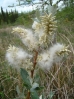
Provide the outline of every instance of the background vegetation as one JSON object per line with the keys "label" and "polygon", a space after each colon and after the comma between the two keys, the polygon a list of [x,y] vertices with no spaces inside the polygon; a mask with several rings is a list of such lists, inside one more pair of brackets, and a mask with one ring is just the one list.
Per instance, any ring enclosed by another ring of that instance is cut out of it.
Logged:
{"label": "background vegetation", "polygon": [[6,26],[10,25],[8,26],[17,25],[21,25],[28,26],[32,23],[32,19],[35,15],[35,11],[29,12],[24,12],[18,13],[15,8],[15,11],[10,10],[12,11],[10,12],[9,13],[6,9],[6,12],[4,12],[2,7],[1,7],[0,20],[0,27],[3,28],[1,27]]}

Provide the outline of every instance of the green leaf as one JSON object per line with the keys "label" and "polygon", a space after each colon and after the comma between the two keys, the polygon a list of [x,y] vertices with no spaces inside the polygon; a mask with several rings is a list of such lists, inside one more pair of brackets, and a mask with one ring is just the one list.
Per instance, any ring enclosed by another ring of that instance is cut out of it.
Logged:
{"label": "green leaf", "polygon": [[17,94],[18,92],[18,97],[14,98],[15,99],[25,99],[25,94],[24,96],[25,90],[23,87],[23,92],[20,92],[19,86],[17,86],[17,92],[18,90]]}
{"label": "green leaf", "polygon": [[57,5],[56,4],[52,6],[50,5],[49,4],[47,8],[48,10],[49,15],[51,12],[53,16],[54,15],[55,15],[57,11]]}
{"label": "green leaf", "polygon": [[40,10],[38,8],[36,11],[36,16],[39,21],[40,21]]}
{"label": "green leaf", "polygon": [[42,86],[40,87],[36,87],[35,90],[40,91],[44,89],[44,87]]}
{"label": "green leaf", "polygon": [[40,77],[37,73],[35,77],[34,76],[34,81],[38,83],[40,82]]}
{"label": "green leaf", "polygon": [[31,2],[33,1],[31,0],[25,0],[30,3]]}
{"label": "green leaf", "polygon": [[49,99],[52,99],[54,95],[54,92],[51,91],[49,94]]}
{"label": "green leaf", "polygon": [[2,92],[0,92],[0,97],[4,98],[2,97],[4,97],[4,93]]}
{"label": "green leaf", "polygon": [[33,91],[34,90],[39,87],[39,84],[37,83],[33,83],[32,86]]}
{"label": "green leaf", "polygon": [[34,91],[32,90],[38,91],[40,91],[45,88],[43,86],[39,86],[39,84],[37,83],[33,83],[32,86],[32,88],[30,90]]}
{"label": "green leaf", "polygon": [[39,99],[43,99],[42,94],[41,96],[40,94]]}
{"label": "green leaf", "polygon": [[21,75],[24,82],[27,89],[30,89],[31,87],[31,83],[30,82],[28,73],[25,69],[21,68]]}
{"label": "green leaf", "polygon": [[40,22],[37,18],[31,18],[33,21]]}
{"label": "green leaf", "polygon": [[20,90],[18,84],[16,87],[17,94],[19,95],[20,94]]}
{"label": "green leaf", "polygon": [[34,99],[39,99],[38,93],[34,90],[30,90],[31,92],[31,98]]}
{"label": "green leaf", "polygon": [[26,77],[30,76],[29,75],[27,71],[25,69],[21,68],[21,72],[25,74]]}

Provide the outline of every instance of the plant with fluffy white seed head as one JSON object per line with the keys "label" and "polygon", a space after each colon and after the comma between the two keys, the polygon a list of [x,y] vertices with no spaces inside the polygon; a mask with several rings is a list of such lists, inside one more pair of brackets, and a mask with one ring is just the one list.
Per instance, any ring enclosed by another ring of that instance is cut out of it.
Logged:
{"label": "plant with fluffy white seed head", "polygon": [[[32,31],[28,29],[26,29],[18,28],[20,29],[14,28],[12,33],[15,33],[19,36],[23,43],[23,45],[24,43],[26,47],[31,51],[33,51],[33,50],[38,48],[37,40],[35,36],[33,35]],[[19,32],[19,30],[20,30],[20,31]],[[18,33],[16,33],[16,32],[17,32]]]}
{"label": "plant with fluffy white seed head", "polygon": [[[59,43],[53,44],[52,40],[53,41],[54,30],[55,30],[57,26],[56,25],[55,17],[51,14],[47,15],[49,14],[45,14],[45,15],[40,17],[41,19],[41,21],[36,22],[35,20],[32,26],[32,29],[33,27],[35,33],[33,33],[33,31],[29,29],[25,29],[20,27],[17,27],[13,28],[12,33],[16,33],[20,38],[23,43],[27,48],[30,52],[32,52],[33,55],[30,55],[24,51],[20,48],[17,48],[13,46],[10,46],[8,50],[7,49],[6,57],[9,62],[10,63],[16,65],[16,66],[20,64],[33,65],[31,69],[32,69],[31,74],[32,77],[33,75],[34,70],[37,62],[39,66],[40,64],[40,67],[44,69],[49,70],[50,68],[53,64],[54,63],[60,62],[62,60],[64,52],[65,53],[70,51],[66,49],[68,48],[66,47],[62,44]],[[31,60],[31,64],[30,61],[25,59],[27,59],[28,56]],[[29,68],[27,65],[27,69]],[[33,53],[34,51],[35,55]],[[26,63],[28,62],[29,64]],[[52,43],[52,47],[51,45]]]}
{"label": "plant with fluffy white seed head", "polygon": [[18,33],[16,32],[21,33],[25,33],[26,32],[25,29],[24,29],[20,27],[15,27],[17,28],[13,28],[12,33]]}
{"label": "plant with fluffy white seed head", "polygon": [[[6,53],[6,58],[10,64],[11,65],[15,66],[13,67],[17,69],[18,69],[24,66],[24,64],[25,66],[24,68],[28,68],[26,66],[28,65],[29,62],[30,64],[30,61],[28,62],[29,61],[27,60],[32,58],[32,55],[29,54],[24,51],[23,49],[13,46],[10,45],[8,48],[7,52]],[[25,64],[27,64],[27,65],[25,65]]]}
{"label": "plant with fluffy white seed head", "polygon": [[53,61],[51,57],[50,56],[49,52],[47,51],[48,52],[44,52],[39,55],[37,60],[39,67],[43,69],[44,70],[49,70],[53,63]]}
{"label": "plant with fluffy white seed head", "polygon": [[[54,33],[54,29],[55,30],[57,26],[56,25],[55,17],[52,16],[52,14],[45,14],[45,15],[40,17],[41,19],[41,21],[36,22],[35,20],[32,26],[32,29],[33,27],[35,33],[31,32],[33,31],[29,29],[20,28],[22,27],[17,27],[13,28],[12,33],[16,33],[20,38],[23,43],[28,49],[28,50],[36,53],[37,54],[39,53],[39,55],[37,55],[36,56],[35,60],[32,59],[33,55],[32,56],[22,50],[22,49],[14,47],[15,46],[10,46],[6,54],[6,57],[9,62],[10,63],[16,65],[16,66],[22,63],[25,64],[27,64],[27,60],[26,61],[22,61],[24,60],[28,57],[27,56],[32,60],[31,63],[36,64],[35,61],[38,62],[38,65],[40,65],[40,67],[44,69],[49,70],[50,68],[53,64],[54,63],[60,62],[62,60],[64,52],[65,53],[70,51],[68,50],[67,49],[63,44],[61,44],[57,43],[52,45],[52,46],[49,47],[49,45],[51,45]],[[36,66],[32,66],[33,69]],[[40,52],[38,52],[39,50],[40,50]],[[30,61],[28,62],[29,64],[30,62]],[[41,52],[42,50],[42,53],[40,53]],[[43,50],[44,48],[44,52]],[[45,50],[46,48],[46,52]],[[37,61],[36,60],[37,58]]]}
{"label": "plant with fluffy white seed head", "polygon": [[62,44],[58,43],[55,44],[49,48],[50,49],[46,51],[41,53],[40,55],[39,53],[37,60],[38,60],[38,64],[40,67],[41,68],[44,70],[49,70],[53,64],[53,63],[57,63],[61,62],[61,61],[65,54],[66,53],[70,52],[67,48],[67,47]]}
{"label": "plant with fluffy white seed head", "polygon": [[[35,81],[34,83],[34,77],[37,72],[37,71],[40,67],[43,70],[47,70],[48,72],[53,65],[53,63],[57,63],[61,62],[61,61],[63,58],[64,54],[70,52],[67,47],[62,44],[58,43],[53,44],[53,42],[52,42],[54,38],[54,32],[57,26],[56,25],[55,17],[54,17],[50,14],[45,14],[45,15],[40,17],[41,19],[42,20],[38,22],[34,21],[34,22],[32,26],[32,27],[34,31],[34,33],[32,30],[28,29],[24,29],[20,27],[17,27],[13,28],[12,33],[16,33],[23,43],[27,48],[30,54],[29,54],[21,48],[16,48],[18,47],[12,46],[10,45],[6,53],[6,58],[11,65],[13,65],[13,67],[19,70],[20,70],[21,67],[24,67],[21,69],[21,75],[25,83],[25,85],[27,89],[28,90],[29,90],[27,94],[26,99],[30,99],[31,96],[32,99],[36,99],[34,98],[35,96],[36,98],[37,99],[42,99],[42,96],[38,97],[38,96],[35,90],[36,88],[40,88],[39,83],[38,85]],[[26,69],[24,70],[23,68],[24,68]],[[37,65],[37,70],[36,68]]]}
{"label": "plant with fluffy white seed head", "polygon": [[65,54],[65,53],[69,54],[67,53],[71,51],[69,50],[68,50],[66,46],[62,44],[58,43],[54,44],[53,46],[51,46],[49,50],[50,56],[55,64],[56,63],[57,63],[61,61]]}
{"label": "plant with fluffy white seed head", "polygon": [[36,37],[35,38],[32,32],[33,31],[28,30],[28,32],[26,36],[27,37],[24,37],[21,39],[24,44],[28,47],[28,49],[32,51],[32,50],[37,49],[38,49],[38,45]]}
{"label": "plant with fluffy white seed head", "polygon": [[35,30],[35,34],[38,39],[39,42],[38,42],[41,47],[43,48],[47,48],[50,44],[52,41],[52,35],[55,33],[53,33],[55,30],[57,26],[56,25],[55,17],[52,16],[52,14],[48,14],[50,15],[46,14],[43,16],[41,16],[41,21],[39,22],[34,21],[33,26],[32,24],[32,28]]}
{"label": "plant with fluffy white seed head", "polygon": [[55,44],[52,46],[51,46],[49,50],[50,56],[52,58],[53,62],[55,62],[56,63],[61,61],[63,57],[61,54],[60,58],[57,53],[61,52],[59,51],[61,50],[65,47],[63,46],[65,45],[58,43],[56,44]]}

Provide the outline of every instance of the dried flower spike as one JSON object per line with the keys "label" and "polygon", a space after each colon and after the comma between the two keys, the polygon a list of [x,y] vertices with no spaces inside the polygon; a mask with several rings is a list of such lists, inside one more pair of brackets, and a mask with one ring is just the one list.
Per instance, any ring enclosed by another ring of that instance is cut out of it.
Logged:
{"label": "dried flower spike", "polygon": [[44,28],[44,32],[47,34],[51,35],[56,28],[57,27],[56,24],[55,17],[52,16],[52,14],[48,14],[50,15],[46,14],[43,16],[41,16],[41,21],[42,25]]}

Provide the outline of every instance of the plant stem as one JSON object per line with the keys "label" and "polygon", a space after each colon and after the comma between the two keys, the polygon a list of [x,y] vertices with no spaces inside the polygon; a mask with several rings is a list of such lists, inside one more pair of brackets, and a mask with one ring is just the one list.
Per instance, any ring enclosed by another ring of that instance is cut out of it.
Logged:
{"label": "plant stem", "polygon": [[[33,58],[33,69],[31,71],[31,78],[33,78],[34,74],[34,72],[37,62],[36,63],[37,59],[38,53],[39,52],[35,51],[34,50],[35,54]],[[28,91],[26,99],[30,99],[30,91]]]}
{"label": "plant stem", "polygon": [[34,72],[34,70],[36,66],[37,62],[36,63],[37,59],[38,53],[36,50],[34,51],[35,53],[33,60],[33,69],[31,71],[31,78],[33,78]]}
{"label": "plant stem", "polygon": [[26,99],[30,99],[30,91],[28,91]]}

